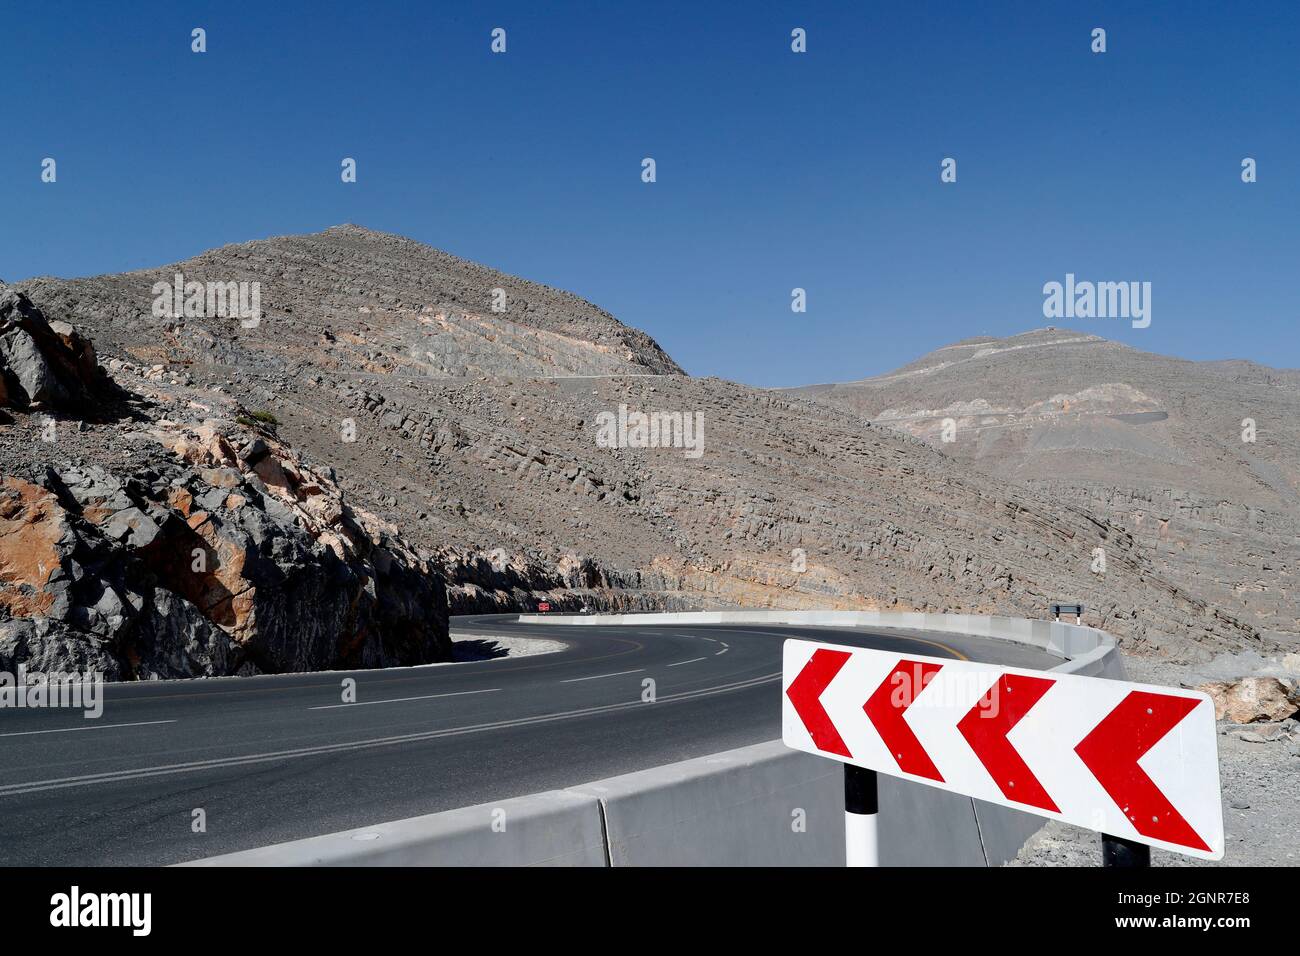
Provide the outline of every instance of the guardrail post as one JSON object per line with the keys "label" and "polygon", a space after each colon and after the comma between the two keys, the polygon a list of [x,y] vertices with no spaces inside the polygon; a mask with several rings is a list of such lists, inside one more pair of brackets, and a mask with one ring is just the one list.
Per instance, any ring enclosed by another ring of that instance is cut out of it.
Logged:
{"label": "guardrail post", "polygon": [[1125,868],[1150,866],[1150,846],[1102,833],[1102,855],[1104,867],[1121,867]]}
{"label": "guardrail post", "polygon": [[877,775],[875,771],[844,763],[846,865],[850,867],[875,867],[879,865],[877,824],[878,818]]}

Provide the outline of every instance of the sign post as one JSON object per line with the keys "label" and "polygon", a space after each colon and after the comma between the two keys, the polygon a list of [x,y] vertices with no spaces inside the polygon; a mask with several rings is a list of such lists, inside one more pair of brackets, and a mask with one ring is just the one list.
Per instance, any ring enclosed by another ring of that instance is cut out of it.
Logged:
{"label": "sign post", "polygon": [[788,639],[784,645],[783,739],[787,746],[845,763],[847,855],[851,865],[872,865],[877,857],[875,775],[860,777],[854,769],[878,772],[1099,831],[1110,865],[1139,865],[1151,845],[1205,859],[1222,859],[1224,842],[1213,704],[1205,693],[1128,682]]}
{"label": "sign post", "polygon": [[846,865],[852,867],[875,867],[879,865],[877,824],[878,810],[877,775],[875,771],[848,764],[844,764],[845,804]]}
{"label": "sign post", "polygon": [[1102,858],[1104,867],[1129,868],[1150,867],[1150,847],[1144,844],[1103,834],[1102,839]]}

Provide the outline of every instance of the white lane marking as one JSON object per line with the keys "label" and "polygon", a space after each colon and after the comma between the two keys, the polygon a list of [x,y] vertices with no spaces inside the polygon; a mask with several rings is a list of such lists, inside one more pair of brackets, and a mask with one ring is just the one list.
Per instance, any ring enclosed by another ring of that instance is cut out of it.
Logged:
{"label": "white lane marking", "polygon": [[679,666],[705,660],[707,659],[703,657],[693,659],[679,662],[667,665],[668,667]]}
{"label": "white lane marking", "polygon": [[453,692],[441,694],[417,696],[404,698],[372,700],[341,704],[314,706],[307,710],[316,710],[346,708],[372,704],[383,704],[434,699],[500,691],[500,688],[494,688],[459,692]]}
{"label": "white lane marking", "polygon": [[583,681],[636,673],[643,671],[645,669],[641,668],[626,671],[600,675],[594,675],[586,677],[562,680],[560,683],[566,683]]}
{"label": "white lane marking", "polygon": [[175,723],[176,719],[152,721],[111,724],[91,724],[83,726],[42,730],[17,732],[0,733],[0,737],[10,737],[91,730],[108,729]]}
{"label": "white lane marking", "polygon": [[[527,718],[518,718],[476,725],[280,751],[100,773],[4,785],[0,785],[0,797],[52,790],[237,766],[404,744],[533,724],[540,724],[647,706],[641,700],[637,700]],[[727,693],[781,680],[781,671],[771,674],[710,688],[659,696],[657,705]]]}
{"label": "white lane marking", "polygon": [[714,656],[719,656],[727,652],[730,646],[724,643],[721,650],[715,653]]}

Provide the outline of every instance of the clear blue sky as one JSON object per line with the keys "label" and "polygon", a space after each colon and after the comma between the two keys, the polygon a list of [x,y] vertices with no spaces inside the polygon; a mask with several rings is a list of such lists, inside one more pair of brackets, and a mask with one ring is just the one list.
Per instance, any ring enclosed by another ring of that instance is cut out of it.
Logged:
{"label": "clear blue sky", "polygon": [[[49,3],[0,6],[6,63],[0,85],[5,147],[0,152],[0,278],[89,275],[164,264],[228,242],[322,229],[346,221],[410,236],[456,254],[581,294],[652,335],[690,371],[767,385],[851,379],[887,370],[935,347],[976,334],[1004,335],[1044,326],[1042,284],[1072,271],[1082,279],[1152,281],[1152,326],[1139,331],[1118,320],[1060,322],[1152,350],[1194,358],[1244,357],[1279,366],[1299,367],[1300,3],[1121,2],[903,3],[362,2]],[[340,183],[342,157],[358,159],[358,183]],[[490,54],[489,31],[507,29],[508,53]],[[809,53],[790,52],[790,30],[807,28]],[[940,184],[940,161],[958,159],[958,183]],[[207,28],[208,53],[190,53],[192,27]],[[790,312],[790,289],[807,288],[808,313]],[[1108,53],[1090,53],[1090,29],[1106,28]],[[58,183],[40,183],[40,161],[57,158]],[[1241,183],[1242,157],[1258,160],[1259,182]],[[640,182],[642,157],[657,159],[658,183]]]}

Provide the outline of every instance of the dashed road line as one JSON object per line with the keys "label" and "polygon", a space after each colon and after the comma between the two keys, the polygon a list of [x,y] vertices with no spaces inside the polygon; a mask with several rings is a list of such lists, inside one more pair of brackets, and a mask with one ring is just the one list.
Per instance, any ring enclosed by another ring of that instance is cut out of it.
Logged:
{"label": "dashed road line", "polygon": [[154,725],[176,723],[176,719],[110,724],[90,724],[83,726],[30,731],[0,733],[0,737],[9,737],[93,730],[113,729],[127,727],[149,726]]}
{"label": "dashed road line", "polygon": [[606,674],[589,676],[563,680],[559,683],[567,683],[585,681],[629,674],[638,673],[644,670],[644,668]]}
{"label": "dashed road line", "polygon": [[308,710],[318,710],[348,708],[367,705],[384,704],[453,697],[484,693],[497,692],[502,688],[485,689],[401,698],[360,701],[330,705],[311,706]]}

